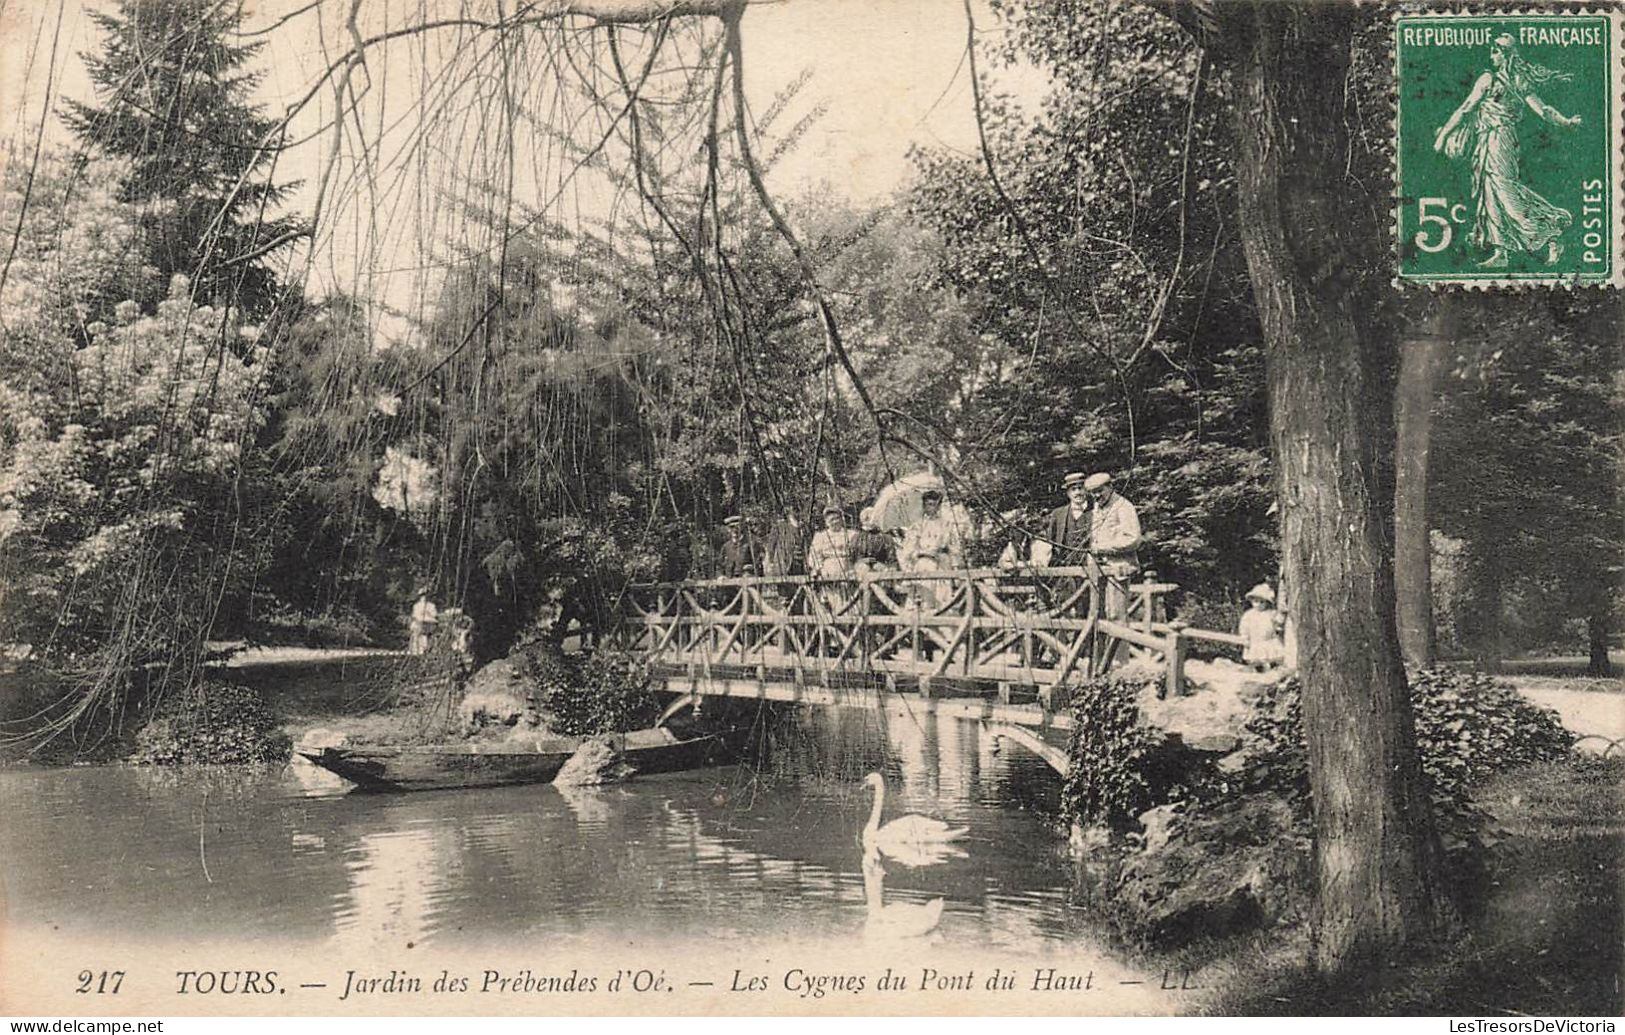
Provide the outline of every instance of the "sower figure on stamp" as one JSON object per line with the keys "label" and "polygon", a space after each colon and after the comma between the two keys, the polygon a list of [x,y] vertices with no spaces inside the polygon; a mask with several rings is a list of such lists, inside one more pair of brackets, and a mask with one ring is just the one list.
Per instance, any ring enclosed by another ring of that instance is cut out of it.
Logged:
{"label": "sower figure on stamp", "polygon": [[1467,98],[1436,133],[1433,148],[1456,160],[1465,156],[1471,161],[1474,220],[1469,241],[1492,254],[1478,265],[1488,268],[1508,267],[1508,250],[1535,253],[1545,249],[1545,262],[1554,265],[1563,253],[1559,238],[1573,223],[1572,213],[1551,203],[1522,181],[1518,123],[1529,110],[1549,123],[1564,127],[1580,125],[1580,116],[1564,116],[1534,93],[1535,86],[1570,80],[1572,75],[1531,63],[1520,54],[1511,34],[1496,37],[1490,52],[1492,70],[1481,73]]}

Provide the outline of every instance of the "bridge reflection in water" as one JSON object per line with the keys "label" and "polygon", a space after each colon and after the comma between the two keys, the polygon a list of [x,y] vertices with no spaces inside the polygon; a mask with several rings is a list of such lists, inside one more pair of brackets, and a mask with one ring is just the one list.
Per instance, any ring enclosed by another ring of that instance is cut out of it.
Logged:
{"label": "bridge reflection in water", "polygon": [[978,569],[924,573],[878,572],[847,580],[824,580],[807,577],[751,577],[638,585],[629,588],[614,642],[649,659],[665,690],[681,694],[667,714],[712,695],[838,706],[898,707],[979,721],[1041,753],[1058,769],[1065,769],[1058,748],[1032,733],[1032,728],[1070,729],[1063,688],[1133,659],[1163,671],[1166,692],[1178,696],[1184,689],[1184,661],[1193,638],[1235,642],[1231,635],[1192,629],[1166,620],[1164,601],[1175,585],[1149,580],[1125,585],[1126,613],[1102,615],[1103,581],[1097,568],[1080,566],[1019,570]]}

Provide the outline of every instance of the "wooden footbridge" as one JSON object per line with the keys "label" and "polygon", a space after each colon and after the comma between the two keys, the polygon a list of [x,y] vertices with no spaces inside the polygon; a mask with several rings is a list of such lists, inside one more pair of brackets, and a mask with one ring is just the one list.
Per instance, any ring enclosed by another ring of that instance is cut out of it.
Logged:
{"label": "wooden footbridge", "polygon": [[924,573],[876,572],[841,581],[802,577],[747,577],[637,585],[628,589],[619,626],[611,635],[618,645],[648,658],[660,689],[676,694],[665,718],[710,696],[943,713],[986,724],[992,733],[1020,742],[1064,772],[1064,756],[1040,734],[1071,729],[1065,688],[1131,661],[1160,669],[1167,694],[1181,695],[1185,690],[1184,662],[1193,639],[1238,643],[1234,635],[1193,629],[1165,620],[1165,596],[1177,587],[1150,579],[1117,585],[1118,615],[1103,615],[1106,583],[1093,566],[1018,570],[980,569]]}

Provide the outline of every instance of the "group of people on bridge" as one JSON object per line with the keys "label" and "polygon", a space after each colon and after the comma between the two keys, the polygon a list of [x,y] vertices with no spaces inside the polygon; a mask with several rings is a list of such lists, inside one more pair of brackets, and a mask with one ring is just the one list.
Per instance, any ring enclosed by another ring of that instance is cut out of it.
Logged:
{"label": "group of people on bridge", "polygon": [[[806,575],[831,582],[850,581],[881,570],[925,574],[966,568],[967,521],[944,507],[944,491],[928,487],[919,494],[919,517],[904,527],[882,528],[874,506],[861,510],[856,528],[849,525],[847,509],[833,500],[821,508],[823,527],[808,537],[793,505],[759,539],[742,514],[726,517],[719,577],[730,578],[753,576],[784,577]],[[1142,531],[1137,507],[1117,490],[1111,474],[1075,472],[1064,475],[1061,486],[1066,501],[1049,512],[1036,530],[1006,520],[1007,536],[996,566],[1007,571],[1081,567],[1087,569],[1101,597],[1101,615],[1121,621],[1129,615],[1131,580],[1142,571],[1140,552]],[[1282,663],[1282,615],[1274,609],[1274,591],[1262,582],[1247,593],[1249,607],[1238,624],[1245,662],[1266,669]],[[920,604],[933,607],[942,599],[939,589],[924,579],[912,589]]]}
{"label": "group of people on bridge", "polygon": [[[923,574],[964,568],[968,530],[964,519],[944,509],[944,490],[930,487],[920,493],[920,515],[905,527],[882,529],[873,506],[861,511],[856,529],[848,525],[846,508],[833,501],[822,507],[823,528],[806,538],[793,506],[759,540],[741,514],[726,518],[719,576],[724,577],[809,575],[822,580],[850,580],[871,572],[893,570]],[[1097,565],[1105,584],[1105,613],[1119,617],[1127,612],[1128,580],[1140,570],[1141,529],[1136,507],[1116,490],[1110,474],[1068,473],[1061,484],[1068,501],[1050,512],[1036,535],[1011,523],[1011,534],[997,565],[1006,569]],[[929,589],[921,589],[927,600],[934,599]]]}

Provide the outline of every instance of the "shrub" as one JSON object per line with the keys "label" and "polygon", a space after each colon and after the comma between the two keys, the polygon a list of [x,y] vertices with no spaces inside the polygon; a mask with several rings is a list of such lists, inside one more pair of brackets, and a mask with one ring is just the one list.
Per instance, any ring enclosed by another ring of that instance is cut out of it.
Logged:
{"label": "shrub", "polygon": [[1164,736],[1141,723],[1137,697],[1146,684],[1142,681],[1115,676],[1086,682],[1072,696],[1073,727],[1069,747],[1070,762],[1062,793],[1063,815],[1087,824],[1122,824],[1154,804],[1154,758],[1158,755]]}
{"label": "shrub", "polygon": [[182,692],[166,694],[147,724],[138,733],[131,761],[143,765],[236,764],[286,761],[291,753],[291,740],[280,727],[278,718],[265,704],[257,691],[241,686],[221,683],[203,683]]}
{"label": "shrub", "polygon": [[660,713],[660,702],[650,688],[647,668],[637,658],[619,651],[601,650],[584,657],[564,655],[547,646],[533,644],[524,651],[547,728],[563,735],[584,736],[642,728],[652,725]]}
{"label": "shrub", "polygon": [[[1412,673],[1409,682],[1422,767],[1437,804],[1450,809],[1465,808],[1471,788],[1498,773],[1530,763],[1560,759],[1567,754],[1575,739],[1552,711],[1535,706],[1507,684],[1476,673],[1439,669]],[[1272,781],[1282,786],[1301,784],[1307,790],[1307,769],[1301,722],[1300,687],[1296,678],[1281,683],[1261,700],[1259,716],[1247,727],[1263,744],[1258,759],[1273,768]]]}
{"label": "shrub", "polygon": [[1412,674],[1410,684],[1423,767],[1436,796],[1465,801],[1469,789],[1496,774],[1532,763],[1556,760],[1568,754],[1575,740],[1554,712],[1531,703],[1508,684],[1480,674],[1448,670],[1427,670]]}
{"label": "shrub", "polygon": [[[1132,837],[1112,852],[1102,899],[1108,918],[1129,941],[1171,947],[1199,933],[1225,934],[1277,922],[1307,910],[1312,893],[1310,801],[1299,682],[1294,677],[1263,689],[1247,726],[1246,769],[1233,776],[1173,769],[1156,733],[1141,726],[1135,700],[1142,687],[1119,679],[1085,685],[1075,700],[1072,764],[1063,794],[1064,805],[1081,820],[1119,824],[1148,807],[1185,799],[1183,811],[1168,810],[1154,834],[1150,823],[1139,851]],[[1476,674],[1437,669],[1414,674],[1410,682],[1422,768],[1430,786],[1455,893],[1465,906],[1483,888],[1485,817],[1469,798],[1476,786],[1509,769],[1566,756],[1574,738],[1551,713],[1526,701],[1511,687]]]}

